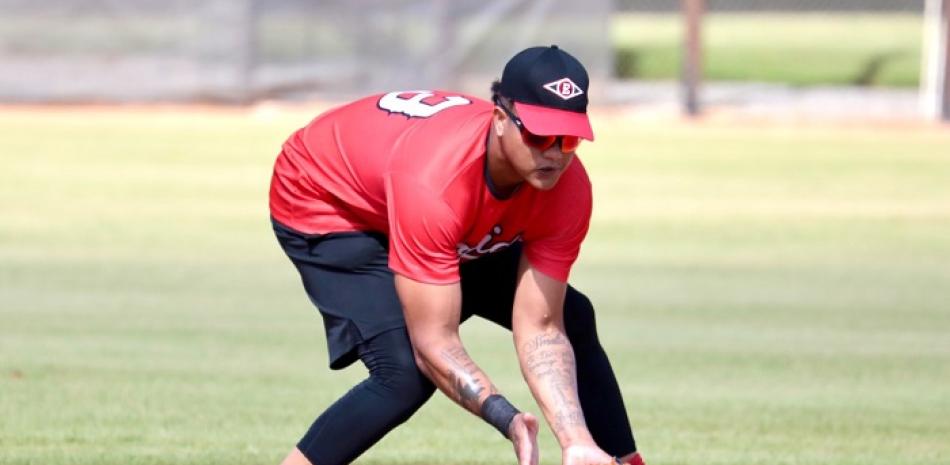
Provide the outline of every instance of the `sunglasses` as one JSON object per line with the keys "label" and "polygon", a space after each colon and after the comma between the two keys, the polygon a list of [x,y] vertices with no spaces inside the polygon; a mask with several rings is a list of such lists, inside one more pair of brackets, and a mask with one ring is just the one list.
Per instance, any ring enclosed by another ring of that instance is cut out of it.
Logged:
{"label": "sunglasses", "polygon": [[501,108],[515,124],[519,129],[523,140],[526,144],[539,150],[544,151],[550,148],[559,142],[562,153],[571,153],[577,150],[580,143],[580,137],[576,136],[570,136],[538,135],[532,133],[526,129],[522,120],[518,117],[508,108],[496,99],[495,104]]}

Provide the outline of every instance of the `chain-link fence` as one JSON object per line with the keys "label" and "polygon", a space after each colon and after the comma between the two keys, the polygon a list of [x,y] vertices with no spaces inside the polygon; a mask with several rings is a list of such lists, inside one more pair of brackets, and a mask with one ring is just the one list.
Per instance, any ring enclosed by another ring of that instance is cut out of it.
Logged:
{"label": "chain-link fence", "polygon": [[[593,79],[677,80],[682,64],[683,21],[680,14],[681,0],[352,0],[208,0],[200,2],[181,0],[0,0],[0,102],[162,101],[171,100],[240,102],[263,98],[348,97],[396,88],[449,88],[484,95],[491,80],[498,77],[506,59],[525,46],[557,43],[587,64]],[[704,80],[774,82],[798,86],[823,85],[915,87],[920,79],[924,0],[707,0],[703,32]]]}
{"label": "chain-link fence", "polygon": [[498,78],[505,60],[523,47],[557,43],[581,59],[588,67],[593,79],[607,78],[613,66],[608,24],[612,3],[608,0],[571,1],[567,0],[341,0],[316,2],[304,0],[210,0],[199,2],[183,0],[0,0],[0,101],[123,101],[186,100],[245,101],[259,98],[330,94],[338,96],[397,88],[452,88],[485,95],[492,79]]}

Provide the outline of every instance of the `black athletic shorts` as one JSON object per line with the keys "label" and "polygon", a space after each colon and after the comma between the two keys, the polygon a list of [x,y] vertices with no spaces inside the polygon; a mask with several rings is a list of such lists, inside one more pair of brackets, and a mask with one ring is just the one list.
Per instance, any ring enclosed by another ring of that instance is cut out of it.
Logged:
{"label": "black athletic shorts", "polygon": [[[363,232],[346,232],[312,235],[301,233],[272,220],[274,231],[281,246],[299,272],[306,292],[324,320],[331,369],[343,369],[357,360],[356,347],[359,343],[388,330],[406,327],[401,304],[396,293],[393,273],[388,266],[388,239],[383,233]],[[520,242],[506,249],[462,264],[460,272],[463,298],[462,320],[478,314],[507,328],[511,328],[511,312],[518,264],[521,252]]]}

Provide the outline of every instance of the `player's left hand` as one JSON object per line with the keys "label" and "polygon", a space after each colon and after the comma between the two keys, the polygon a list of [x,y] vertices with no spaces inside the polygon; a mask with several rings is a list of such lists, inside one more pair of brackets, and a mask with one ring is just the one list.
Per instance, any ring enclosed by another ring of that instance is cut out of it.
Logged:
{"label": "player's left hand", "polygon": [[539,452],[537,440],[537,436],[539,431],[539,423],[537,418],[529,412],[521,412],[513,418],[509,427],[509,433],[508,437],[511,439],[518,461],[518,465],[539,465]]}

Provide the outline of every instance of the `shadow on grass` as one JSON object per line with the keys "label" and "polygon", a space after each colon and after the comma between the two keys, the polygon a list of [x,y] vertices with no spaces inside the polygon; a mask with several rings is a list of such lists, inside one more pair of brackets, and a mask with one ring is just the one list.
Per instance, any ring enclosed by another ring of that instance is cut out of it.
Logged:
{"label": "shadow on grass", "polygon": [[893,62],[896,59],[902,57],[903,53],[896,51],[887,51],[874,54],[865,62],[859,72],[850,82],[852,85],[865,87],[873,85],[879,81],[881,72],[889,62]]}
{"label": "shadow on grass", "polygon": [[615,49],[614,58],[614,68],[613,72],[616,77],[624,79],[634,79],[639,77],[639,59],[640,61],[639,53],[635,48],[629,47],[619,47]]}

